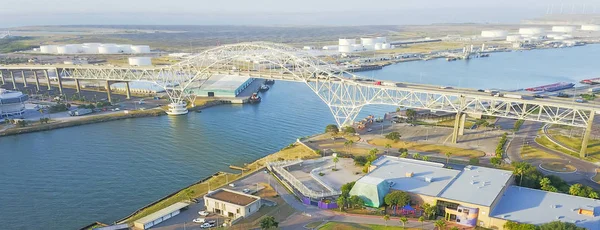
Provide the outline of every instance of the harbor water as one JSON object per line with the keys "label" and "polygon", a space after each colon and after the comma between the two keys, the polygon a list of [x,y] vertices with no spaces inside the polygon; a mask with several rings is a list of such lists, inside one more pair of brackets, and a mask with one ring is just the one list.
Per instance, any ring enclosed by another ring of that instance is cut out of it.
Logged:
{"label": "harbor water", "polygon": [[[110,223],[161,197],[220,170],[228,170],[229,164],[241,165],[276,151],[294,142],[296,138],[322,132],[326,125],[334,122],[327,106],[303,83],[276,82],[271,89],[262,95],[263,100],[260,104],[248,105],[224,105],[206,109],[201,113],[190,113],[186,116],[167,116],[122,120],[0,138],[0,222],[3,229],[74,229],[95,221]],[[442,59],[395,64],[379,70],[357,73],[366,77],[388,80],[459,87],[517,89],[563,81],[574,82],[587,78],[600,77],[600,45],[589,45],[583,47],[503,53],[493,53],[490,57],[462,61],[448,62]],[[366,106],[360,116],[371,114],[380,116],[392,106]]]}

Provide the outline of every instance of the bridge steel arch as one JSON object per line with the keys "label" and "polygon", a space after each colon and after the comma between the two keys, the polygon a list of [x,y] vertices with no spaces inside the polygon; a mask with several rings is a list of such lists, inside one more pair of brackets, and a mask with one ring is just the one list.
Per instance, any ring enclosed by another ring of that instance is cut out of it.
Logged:
{"label": "bridge steel arch", "polygon": [[[596,110],[593,106],[546,99],[538,99],[532,100],[498,97],[472,91],[456,89],[443,89],[433,86],[397,83],[379,85],[351,73],[344,72],[304,51],[286,45],[264,42],[252,42],[220,46],[203,52],[176,64],[164,67],[123,67],[60,65],[38,68],[51,69],[58,72],[60,77],[67,79],[116,81],[148,81],[163,87],[171,99],[172,104],[182,104],[184,100],[194,96],[190,89],[201,85],[213,75],[222,74],[289,81],[304,82],[329,108],[339,127],[351,125],[363,107],[370,104],[381,104],[412,108],[426,109],[456,113],[458,118],[463,114],[485,115],[573,126],[587,128],[583,141],[587,141]],[[453,138],[454,143],[460,132],[456,122]],[[32,67],[8,67],[8,69],[37,69]],[[582,155],[586,152],[583,146]]]}

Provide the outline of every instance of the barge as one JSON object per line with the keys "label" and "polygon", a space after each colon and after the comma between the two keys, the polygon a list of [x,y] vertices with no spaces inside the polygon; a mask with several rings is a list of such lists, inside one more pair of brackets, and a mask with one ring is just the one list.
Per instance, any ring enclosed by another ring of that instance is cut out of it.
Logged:
{"label": "barge", "polygon": [[575,84],[571,83],[560,82],[558,83],[557,83],[546,85],[535,87],[530,88],[526,88],[527,91],[537,92],[538,91],[552,92],[565,89],[571,88],[575,86]]}

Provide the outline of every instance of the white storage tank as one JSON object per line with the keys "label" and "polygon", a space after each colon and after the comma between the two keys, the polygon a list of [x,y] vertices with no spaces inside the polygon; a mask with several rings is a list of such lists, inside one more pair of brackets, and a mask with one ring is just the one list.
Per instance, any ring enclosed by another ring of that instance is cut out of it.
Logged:
{"label": "white storage tank", "polygon": [[349,53],[353,51],[352,47],[349,45],[340,45],[338,51],[341,53]]}
{"label": "white storage tank", "polygon": [[339,43],[337,43],[341,46],[350,46],[354,44],[356,44],[356,39],[339,39]]}
{"label": "white storage tank", "polygon": [[590,24],[586,25],[582,25],[581,27],[581,30],[586,31],[600,31],[600,25],[597,25]]}
{"label": "white storage tank", "polygon": [[330,46],[325,46],[321,49],[326,50],[338,50],[339,48],[337,47],[340,47],[336,45],[332,45]]}
{"label": "white storage tank", "polygon": [[382,49],[391,49],[391,45],[389,43],[385,43],[382,45]]}
{"label": "white storage tank", "polygon": [[49,53],[56,54],[58,52],[57,47],[56,45],[42,45],[44,46],[40,46],[40,52],[43,53]]}
{"label": "white storage tank", "polygon": [[573,38],[573,35],[569,34],[563,34],[565,35],[561,35],[566,39],[570,39]]}
{"label": "white storage tank", "polygon": [[382,43],[382,44],[387,42],[386,37],[376,37],[376,43]]}
{"label": "white storage tank", "polygon": [[503,38],[507,36],[508,34],[508,32],[504,30],[483,30],[481,33],[481,37],[488,38]]}
{"label": "white storage tank", "polygon": [[363,46],[364,45],[359,44],[355,44],[353,45],[352,46],[352,50],[355,51],[363,51],[365,50]]}
{"label": "white storage tank", "polygon": [[132,53],[150,53],[150,47],[146,45],[135,45],[131,46]]}
{"label": "white storage tank", "polygon": [[105,45],[98,47],[98,53],[101,54],[114,54],[118,53],[118,48],[114,45]]}
{"label": "white storage tank", "polygon": [[152,66],[151,57],[130,57],[128,58],[129,62],[129,65],[134,66]]}
{"label": "white storage tank", "polygon": [[552,29],[553,32],[568,33],[574,32],[577,29],[573,26],[553,26]]}
{"label": "white storage tank", "polygon": [[506,40],[506,41],[511,42],[519,41],[521,40],[521,36],[519,35],[507,35]]}
{"label": "white storage tank", "polygon": [[374,50],[381,50],[383,46],[383,44],[381,43],[376,43],[374,46]]}
{"label": "white storage tank", "polygon": [[376,42],[376,39],[374,38],[361,38],[361,44],[364,46],[374,46]]}
{"label": "white storage tank", "polygon": [[88,45],[83,44],[83,52],[87,54],[97,54],[98,52],[99,45],[89,43]]}
{"label": "white storage tank", "polygon": [[63,46],[58,46],[57,49],[57,53],[60,54],[73,54],[77,53],[77,47],[70,45],[65,45]]}
{"label": "white storage tank", "polygon": [[132,49],[131,47],[133,46],[125,44],[124,45],[120,45],[116,46],[118,47],[118,52],[121,53],[132,53]]}
{"label": "white storage tank", "polygon": [[556,35],[558,36],[554,36],[553,39],[556,40],[563,40],[566,38],[560,35]]}
{"label": "white storage tank", "polygon": [[524,35],[537,35],[542,34],[546,31],[542,28],[534,27],[531,27],[527,28],[520,28],[519,30],[519,34]]}

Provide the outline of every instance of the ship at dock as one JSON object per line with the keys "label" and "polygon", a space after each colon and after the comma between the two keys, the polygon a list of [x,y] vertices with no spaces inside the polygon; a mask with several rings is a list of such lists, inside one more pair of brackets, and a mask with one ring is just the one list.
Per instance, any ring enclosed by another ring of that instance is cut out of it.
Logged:
{"label": "ship at dock", "polygon": [[590,79],[586,79],[579,82],[583,84],[593,85],[600,84],[600,78],[594,78]]}
{"label": "ship at dock", "polygon": [[546,85],[535,87],[530,88],[526,88],[525,90],[534,92],[543,91],[548,92],[552,92],[565,89],[571,88],[575,86],[576,85],[572,83],[561,82],[557,83]]}

